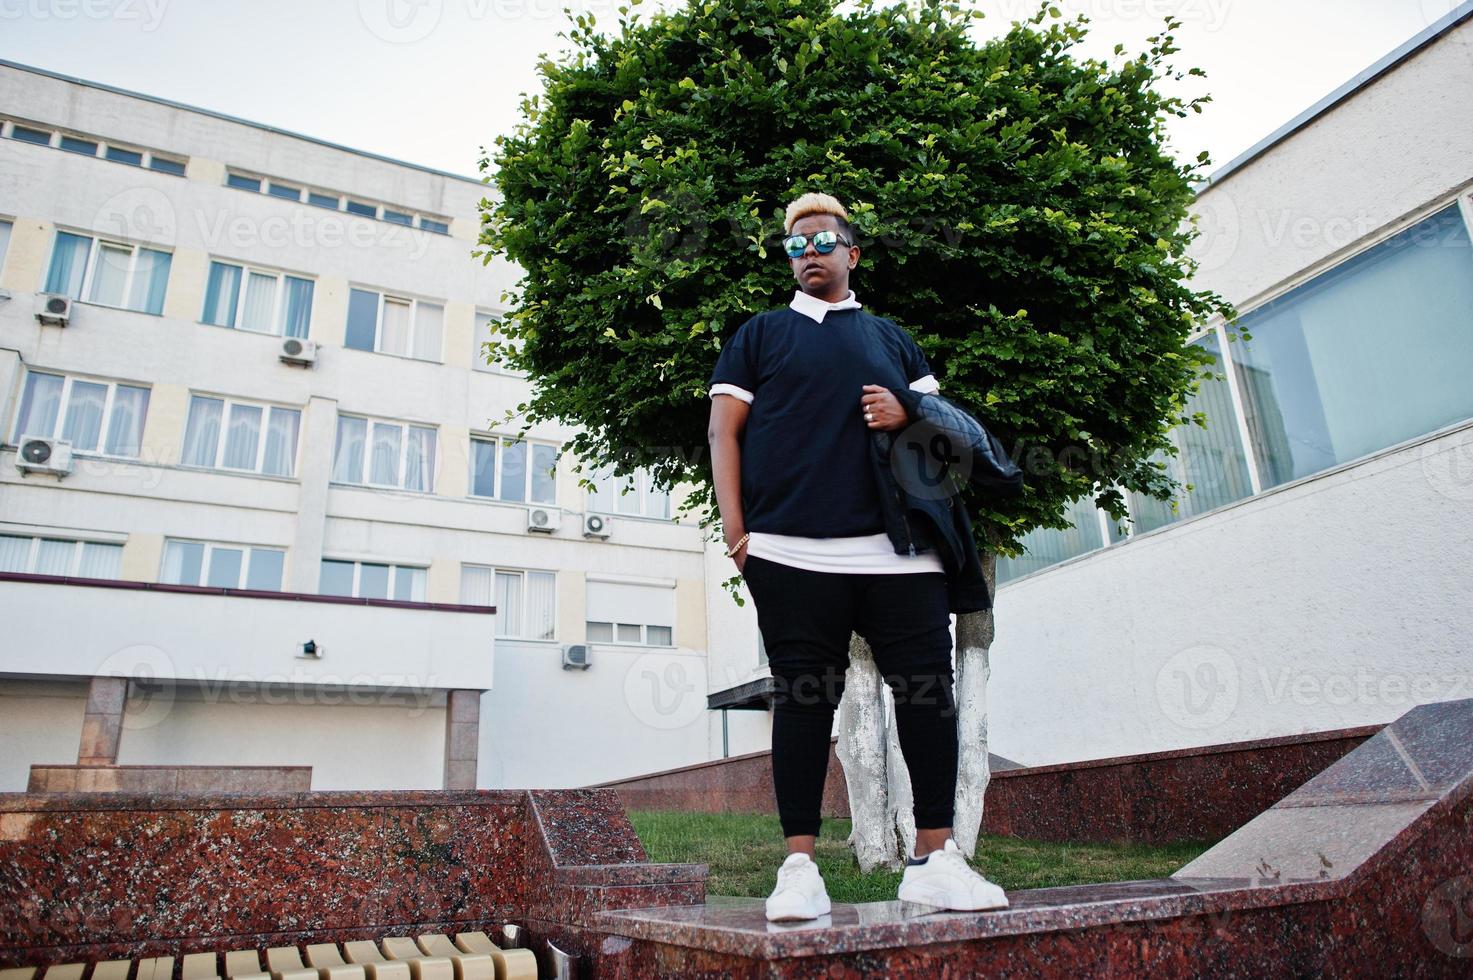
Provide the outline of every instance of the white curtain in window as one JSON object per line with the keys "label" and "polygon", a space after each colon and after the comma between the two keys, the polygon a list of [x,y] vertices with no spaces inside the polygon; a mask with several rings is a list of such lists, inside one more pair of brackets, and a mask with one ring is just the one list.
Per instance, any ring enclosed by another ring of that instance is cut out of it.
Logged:
{"label": "white curtain in window", "polygon": [[204,557],[204,545],[198,542],[178,541],[170,540],[166,544],[162,574],[162,581],[169,584],[194,585],[200,584]]}
{"label": "white curtain in window", "polygon": [[587,605],[586,620],[674,627],[675,591],[673,587],[592,580],[587,583],[586,599]]}
{"label": "white curtain in window", "polygon": [[0,572],[16,572],[21,573],[29,571],[29,558],[32,542],[32,538],[6,535],[0,535]]}
{"label": "white curtain in window", "polygon": [[428,360],[439,361],[441,354],[444,312],[443,306],[421,302],[417,307],[415,326],[413,356]]}
{"label": "white curtain in window", "polygon": [[41,539],[34,571],[38,574],[53,575],[70,575],[72,564],[76,549],[76,542],[70,541]]}
{"label": "white curtain in window", "polygon": [[531,499],[535,502],[553,504],[556,498],[554,469],[558,451],[556,446],[533,444],[532,488]]}
{"label": "white curtain in window", "polygon": [[98,449],[102,426],[102,418],[107,396],[107,385],[73,381],[68,398],[67,410],[61,437],[70,441],[76,449],[92,451]]}
{"label": "white curtain in window", "polygon": [[93,274],[89,298],[92,302],[122,307],[129,268],[132,262],[133,249],[104,243],[99,247],[97,264]]}
{"label": "white curtain in window", "polygon": [[[493,569],[463,564],[461,582],[461,604],[491,606],[495,601],[495,574]],[[0,550],[1,557],[4,550]]]}
{"label": "white curtain in window", "polygon": [[257,332],[270,333],[275,331],[275,314],[277,298],[277,277],[252,271],[248,275],[245,298],[240,324],[241,328]]}
{"label": "white curtain in window", "polygon": [[300,413],[295,410],[273,407],[270,411],[262,471],[267,474],[287,476],[292,475],[298,435]]}
{"label": "white curtain in window", "polygon": [[367,426],[367,420],[345,416],[339,416],[338,421],[332,481],[344,483],[363,483],[363,472]]}
{"label": "white curtain in window", "polygon": [[400,467],[402,427],[395,425],[375,423],[372,430],[369,483],[398,486],[400,482]]}
{"label": "white curtain in window", "polygon": [[555,574],[550,572],[528,572],[526,576],[526,637],[532,639],[550,640],[554,638],[555,628],[555,595],[556,581]]}
{"label": "white curtain in window", "polygon": [[494,365],[489,361],[484,345],[495,337],[494,328],[495,320],[490,314],[476,313],[475,318],[474,345],[472,353],[472,361],[474,369],[483,370],[490,370]]}
{"label": "white curtain in window", "polygon": [[234,328],[236,322],[236,313],[242,271],[240,267],[212,261],[208,277],[203,318],[207,323]]}
{"label": "white curtain in window", "polygon": [[522,637],[522,573],[501,572],[497,571],[496,576],[497,637]]}
{"label": "white curtain in window", "polygon": [[231,404],[230,409],[223,466],[230,468],[256,470],[261,425],[262,409],[258,406]]}
{"label": "white curtain in window", "polygon": [[154,314],[162,314],[163,300],[172,256],[168,253],[147,249],[139,249],[127,304],[128,308]]}
{"label": "white curtain in window", "polygon": [[617,512],[627,514],[638,515],[642,514],[642,508],[638,473],[630,475],[621,481],[617,480],[612,484],[615,488]]}
{"label": "white curtain in window", "polygon": [[32,372],[27,375],[15,437],[16,442],[25,435],[50,437],[55,433],[64,381],[61,376]]}
{"label": "white curtain in window", "polygon": [[182,461],[186,465],[213,467],[215,463],[224,403],[219,399],[192,396],[187,420]]}
{"label": "white curtain in window", "polygon": [[435,465],[435,430],[410,425],[408,433],[408,443],[406,449],[405,476],[404,485],[406,489],[427,491],[431,489]]}
{"label": "white curtain in window", "polygon": [[407,301],[385,298],[383,305],[382,324],[380,335],[380,351],[403,355],[409,353],[408,346],[410,322],[410,305]]}
{"label": "white curtain in window", "polygon": [[92,244],[91,238],[58,231],[53,251],[52,259],[44,289],[45,293],[65,295],[79,300]]}
{"label": "white curtain in window", "polygon": [[312,281],[288,276],[285,280],[286,284],[286,308],[283,334],[287,337],[305,338],[308,336],[314,285]]}
{"label": "white curtain in window", "polygon": [[138,456],[141,448],[141,437],[149,396],[149,389],[130,386],[120,385],[115,389],[113,406],[108,425],[108,431],[105,449],[108,453],[125,456]]}
{"label": "white curtain in window", "polygon": [[122,545],[86,542],[82,544],[80,564],[77,574],[82,577],[105,579],[117,579],[120,573]]}

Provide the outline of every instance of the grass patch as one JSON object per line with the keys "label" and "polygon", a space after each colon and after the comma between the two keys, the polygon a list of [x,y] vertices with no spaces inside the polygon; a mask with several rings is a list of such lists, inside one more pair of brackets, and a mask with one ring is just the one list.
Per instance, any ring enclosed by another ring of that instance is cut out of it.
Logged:
{"label": "grass patch", "polygon": [[[775,885],[777,869],[787,852],[776,815],[716,814],[663,811],[629,811],[631,822],[654,863],[703,863],[709,865],[708,894],[765,898]],[[972,866],[1006,890],[1133,880],[1169,876],[1211,846],[1211,842],[1189,842],[1166,845],[1057,843],[984,835]],[[850,903],[894,900],[902,873],[880,870],[863,875],[846,840],[853,828],[849,819],[825,818],[816,846],[817,860],[832,901]]]}

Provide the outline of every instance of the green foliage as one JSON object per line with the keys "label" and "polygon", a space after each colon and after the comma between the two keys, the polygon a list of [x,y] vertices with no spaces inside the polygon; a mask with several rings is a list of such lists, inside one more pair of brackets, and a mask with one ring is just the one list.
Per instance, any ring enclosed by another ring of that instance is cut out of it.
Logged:
{"label": "green foliage", "polygon": [[1207,97],[1187,102],[1160,93],[1158,83],[1185,77],[1170,68],[1173,20],[1144,53],[1113,64],[1074,56],[1088,19],[1065,21],[1045,4],[1001,38],[978,44],[968,33],[976,12],[933,1],[882,8],[868,1],[841,12],[835,0],[691,0],[683,8],[648,19],[621,7],[617,34],[605,35],[584,15],[566,35],[573,50],[540,66],[546,91],[523,101],[524,122],[480,164],[499,192],[483,203],[482,254],[515,261],[526,274],[511,295],[506,334],[523,342],[511,361],[538,382],[525,419],[558,419],[584,429],[566,447],[581,460],[650,467],[660,484],[695,483],[686,511],[714,505],[706,436],[709,376],[723,340],[753,313],[786,304],[795,286],[780,247],[783,208],[797,193],[822,189],[846,202],[864,250],[853,284],[866,306],[908,329],[928,356],[945,395],[972,409],[1002,440],[1027,475],[1024,498],[992,502],[966,490],[981,546],[1017,555],[1017,538],[1036,526],[1063,527],[1064,504],[1090,493],[1119,520],[1125,514],[1118,486],[1165,499],[1177,488],[1151,455],[1175,452],[1168,437],[1208,360],[1184,344],[1194,328],[1229,307],[1216,294],[1189,289],[1192,186],[1208,157],[1182,167],[1165,150],[1164,119],[1200,110]]}

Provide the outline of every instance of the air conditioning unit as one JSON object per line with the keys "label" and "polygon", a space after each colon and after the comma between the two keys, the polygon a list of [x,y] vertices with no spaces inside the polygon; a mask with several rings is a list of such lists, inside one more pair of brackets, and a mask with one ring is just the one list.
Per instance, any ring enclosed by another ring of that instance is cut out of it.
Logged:
{"label": "air conditioning unit", "polygon": [[527,515],[527,528],[529,532],[536,532],[553,533],[560,525],[561,511],[553,508],[545,508],[535,507],[529,509]]}
{"label": "air conditioning unit", "polygon": [[315,341],[291,337],[282,339],[279,354],[279,358],[282,362],[290,364],[297,364],[310,367],[314,364],[317,356],[317,345]]}
{"label": "air conditioning unit", "polygon": [[35,316],[40,323],[65,327],[69,323],[72,313],[72,298],[63,295],[51,294],[37,294],[35,302]]}
{"label": "air conditioning unit", "polygon": [[589,668],[590,664],[587,645],[566,645],[562,647],[562,667],[566,670],[580,669],[585,670]]}
{"label": "air conditioning unit", "polygon": [[23,472],[33,472],[50,473],[62,478],[72,472],[72,447],[69,441],[25,435],[19,441],[16,462],[17,468]]}
{"label": "air conditioning unit", "polygon": [[594,538],[607,539],[610,534],[610,520],[601,514],[584,514],[583,521],[583,535],[588,538]]}

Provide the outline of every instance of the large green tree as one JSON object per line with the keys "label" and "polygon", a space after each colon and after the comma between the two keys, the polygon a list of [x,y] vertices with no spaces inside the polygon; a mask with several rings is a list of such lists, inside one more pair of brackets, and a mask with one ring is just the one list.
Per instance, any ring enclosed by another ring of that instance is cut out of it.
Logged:
{"label": "large green tree", "polygon": [[1067,20],[1046,4],[996,39],[978,43],[969,30],[980,13],[951,3],[843,7],[834,0],[692,0],[647,19],[625,7],[612,34],[581,15],[565,35],[572,49],[539,65],[545,90],[523,100],[523,123],[480,163],[497,191],[483,202],[482,255],[507,257],[525,273],[508,299],[505,333],[520,349],[501,352],[536,381],[532,400],[508,412],[525,420],[558,419],[581,428],[567,448],[581,460],[651,470],[661,484],[694,483],[687,507],[715,516],[706,438],[708,378],[722,343],[752,313],[784,304],[794,288],[778,239],[784,203],[807,189],[833,193],[850,207],[864,252],[855,285],[868,308],[893,318],[919,341],[946,395],[971,408],[1002,440],[1027,474],[1026,493],[1000,502],[965,491],[980,549],[1017,555],[1020,536],[1036,526],[1065,527],[1064,505],[1090,493],[1118,520],[1125,516],[1119,487],[1167,500],[1176,489],[1159,456],[1176,453],[1167,431],[1185,422],[1184,404],[1208,360],[1184,343],[1193,327],[1227,306],[1218,295],[1191,289],[1189,204],[1207,154],[1180,165],[1165,146],[1165,120],[1201,109],[1205,96],[1186,101],[1161,90],[1199,72],[1172,69],[1172,20],[1143,53],[1102,61],[1076,56],[1088,19]]}

